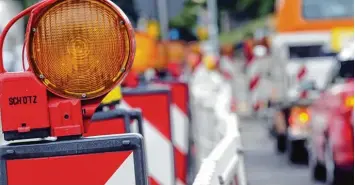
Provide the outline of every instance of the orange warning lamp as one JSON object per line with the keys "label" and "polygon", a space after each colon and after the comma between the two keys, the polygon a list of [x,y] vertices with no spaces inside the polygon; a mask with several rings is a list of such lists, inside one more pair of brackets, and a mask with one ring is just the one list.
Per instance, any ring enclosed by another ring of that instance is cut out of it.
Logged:
{"label": "orange warning lamp", "polygon": [[197,42],[189,42],[188,44],[189,52],[200,53],[201,53],[201,48],[199,43]]}
{"label": "orange warning lamp", "polygon": [[168,51],[169,63],[175,63],[182,64],[184,60],[185,54],[185,43],[181,41],[172,41],[168,42]]}
{"label": "orange warning lamp", "polygon": [[221,54],[225,56],[232,57],[233,57],[234,53],[234,48],[233,44],[224,44],[226,45],[222,45],[221,48]]}
{"label": "orange warning lamp", "polygon": [[167,68],[168,64],[169,57],[167,51],[168,51],[167,47],[167,43],[165,42],[159,42],[158,45],[158,54],[157,54],[158,56],[156,61],[154,65],[154,68],[158,70],[162,70]]}
{"label": "orange warning lamp", "polygon": [[140,32],[136,32],[135,36],[136,38],[136,43],[137,47],[136,50],[135,61],[131,70],[137,73],[142,73],[149,68],[154,66],[155,63],[157,59],[157,54],[158,50],[157,41],[151,36],[146,33]]}
{"label": "orange warning lamp", "polygon": [[26,9],[8,23],[0,38],[0,51],[2,51],[6,34],[13,24],[23,16],[30,15],[27,26],[25,48],[30,68],[24,72],[8,73],[4,70],[2,55],[0,59],[0,81],[2,114],[1,119],[5,140],[10,140],[45,137],[50,136],[58,137],[75,136],[81,136],[85,131],[85,124],[91,117],[102,98],[123,80],[131,68],[135,54],[135,46],[134,31],[129,20],[119,7],[108,0],[83,0],[79,1],[65,0],[44,0]]}

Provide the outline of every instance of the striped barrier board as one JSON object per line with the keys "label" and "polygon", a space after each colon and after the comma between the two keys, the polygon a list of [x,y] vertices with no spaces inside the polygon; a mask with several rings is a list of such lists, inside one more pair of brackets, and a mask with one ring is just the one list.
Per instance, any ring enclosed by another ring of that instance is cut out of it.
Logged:
{"label": "striped barrier board", "polygon": [[[302,83],[305,78],[305,77],[307,74],[307,69],[305,65],[301,66],[298,70],[297,77],[297,81],[299,84]],[[308,91],[304,90],[302,90],[299,94],[299,98],[302,99],[306,99],[308,96]]]}
{"label": "striped barrier board", "polygon": [[176,81],[156,81],[155,84],[166,85],[171,88],[172,96],[171,111],[172,115],[173,138],[175,161],[176,181],[176,185],[187,185],[187,180],[189,164],[193,162],[189,161],[189,157],[191,150],[190,151],[189,130],[190,124],[189,101],[189,93],[188,84],[184,82]]}
{"label": "striped barrier board", "polygon": [[17,185],[21,184],[32,185],[61,185],[66,184],[85,185],[89,184],[96,185],[112,185],[116,184],[135,185],[148,185],[148,180],[146,172],[146,168],[143,139],[139,134],[122,134],[124,135],[105,136],[63,141],[56,141],[36,143],[29,143],[17,145],[4,145],[0,147],[0,171],[0,185]]}
{"label": "striped barrier board", "polygon": [[174,158],[173,135],[171,132],[171,114],[170,110],[171,98],[171,92],[169,88],[163,87],[158,87],[147,85],[147,86],[131,89],[123,89],[123,99],[120,105],[121,108],[129,110],[139,108],[143,114],[143,126],[146,149],[148,167],[149,179],[150,185],[175,185],[175,169]]}
{"label": "striped barrier board", "polygon": [[249,62],[247,70],[249,78],[248,88],[249,90],[252,105],[251,103],[251,105],[254,111],[258,111],[260,107],[260,105],[258,93],[260,93],[261,76],[261,72],[260,59],[259,61],[256,57]]}
{"label": "striped barrier board", "polygon": [[114,109],[116,110],[112,110],[104,112],[96,112],[93,116],[90,121],[87,125],[87,129],[84,135],[86,137],[91,136],[106,135],[124,133],[131,133],[132,130],[131,125],[132,120],[137,121],[138,131],[142,136],[144,136],[143,131],[142,124],[142,114],[140,110],[132,110],[128,111],[123,109]]}

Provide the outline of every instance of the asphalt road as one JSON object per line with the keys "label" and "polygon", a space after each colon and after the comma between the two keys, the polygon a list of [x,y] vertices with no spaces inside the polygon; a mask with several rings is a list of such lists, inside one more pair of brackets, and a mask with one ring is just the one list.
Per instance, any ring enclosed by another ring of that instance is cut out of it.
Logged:
{"label": "asphalt road", "polygon": [[286,156],[281,154],[277,154],[275,150],[273,141],[268,134],[265,123],[259,120],[250,120],[240,119],[242,138],[245,150],[245,161],[247,177],[248,181],[248,185],[321,185],[321,183],[316,183],[311,180],[309,173],[308,167],[305,165],[296,165],[288,163]]}

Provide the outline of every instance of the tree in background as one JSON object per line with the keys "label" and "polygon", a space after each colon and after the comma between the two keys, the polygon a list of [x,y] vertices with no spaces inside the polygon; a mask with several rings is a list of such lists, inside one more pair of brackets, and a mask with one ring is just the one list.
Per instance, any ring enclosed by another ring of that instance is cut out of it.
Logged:
{"label": "tree in background", "polygon": [[[218,7],[219,13],[224,10],[237,19],[241,19],[248,20],[257,18],[265,16],[272,12],[274,6],[275,0],[217,0]],[[193,29],[196,24],[198,13],[199,7],[206,7],[206,3],[197,3],[192,0],[186,0],[184,8],[180,15],[176,16],[173,20],[170,21],[170,27],[183,27],[189,29]]]}
{"label": "tree in background", "polygon": [[[274,7],[275,0],[233,0],[231,1],[236,1],[236,12],[242,12],[246,14],[249,12],[251,13],[251,18],[255,18],[262,17],[267,15],[273,11]],[[227,0],[223,0],[221,1],[225,1]]]}
{"label": "tree in background", "polygon": [[184,4],[184,8],[181,13],[170,21],[169,26],[172,27],[176,27],[193,28],[196,24],[200,6],[200,4],[196,3],[191,0],[187,0]]}

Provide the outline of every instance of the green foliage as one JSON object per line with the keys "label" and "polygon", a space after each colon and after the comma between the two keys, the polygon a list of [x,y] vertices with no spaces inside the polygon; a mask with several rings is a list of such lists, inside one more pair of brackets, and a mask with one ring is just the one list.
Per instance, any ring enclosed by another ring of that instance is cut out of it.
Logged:
{"label": "green foliage", "polygon": [[[257,18],[262,17],[268,14],[272,11],[274,4],[275,0],[217,0],[218,8],[220,10],[226,10],[233,14],[234,13],[239,16],[242,16],[246,18]],[[169,23],[171,27],[182,27],[192,29],[196,24],[198,13],[198,9],[202,6],[206,6],[206,3],[199,4],[195,3],[191,0],[187,0],[184,8],[182,12],[177,16],[173,19]]]}
{"label": "green foliage", "polygon": [[233,44],[238,43],[244,39],[248,34],[259,28],[266,26],[267,21],[267,17],[263,17],[249,22],[249,23],[241,28],[236,29],[228,33],[222,33],[220,36],[220,40],[221,44]]}
{"label": "green foliage", "polygon": [[269,13],[273,9],[275,1],[276,0],[234,0],[236,1],[237,11],[241,12],[246,11],[252,11],[254,10],[258,16],[264,16]]}
{"label": "green foliage", "polygon": [[185,4],[184,8],[181,13],[170,21],[169,24],[170,27],[188,28],[192,28],[196,25],[198,13],[199,11],[200,5],[195,3],[191,1],[186,1]]}

